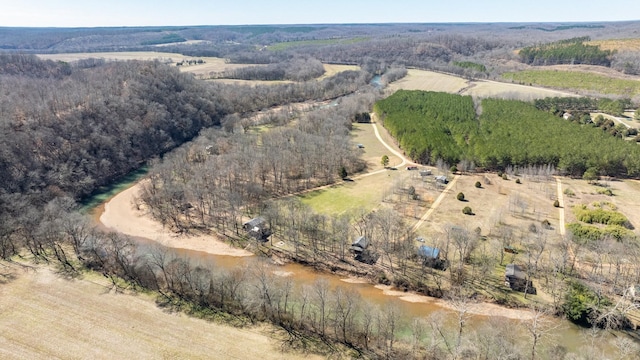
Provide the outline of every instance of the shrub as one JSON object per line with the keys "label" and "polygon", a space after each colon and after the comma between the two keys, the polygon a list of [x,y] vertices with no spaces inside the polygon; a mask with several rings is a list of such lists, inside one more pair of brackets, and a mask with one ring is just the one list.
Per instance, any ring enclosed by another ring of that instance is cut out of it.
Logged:
{"label": "shrub", "polygon": [[462,211],[464,213],[462,214],[469,215],[473,215],[473,213],[472,209],[468,206],[464,207]]}
{"label": "shrub", "polygon": [[458,172],[458,169],[456,165],[453,165],[452,167],[451,165],[450,172],[455,174],[456,173]]}
{"label": "shrub", "polygon": [[533,233],[537,233],[538,232],[538,228],[536,224],[532,223],[529,226],[529,231]]}
{"label": "shrub", "polygon": [[575,194],[573,190],[568,188],[564,190],[564,194],[570,197],[576,196],[575,195]]}
{"label": "shrub", "polygon": [[501,176],[503,180],[508,180],[508,177],[506,173],[503,173]]}
{"label": "shrub", "polygon": [[614,195],[611,189],[605,188],[599,188],[598,190],[597,188],[597,193],[609,196],[613,196]]}
{"label": "shrub", "polygon": [[559,200],[555,200],[553,204],[554,207],[559,208],[560,206]]}
{"label": "shrub", "polygon": [[517,184],[521,184],[521,180],[519,179],[520,178],[516,179],[515,183]]}
{"label": "shrub", "polygon": [[457,195],[457,200],[462,201],[466,200],[465,199],[465,197],[463,193],[461,192],[460,191]]}
{"label": "shrub", "polygon": [[544,220],[543,220],[541,224],[544,229],[551,229],[551,223],[546,219]]}
{"label": "shrub", "polygon": [[477,188],[481,188],[482,186],[480,182],[478,181],[475,182],[475,187]]}

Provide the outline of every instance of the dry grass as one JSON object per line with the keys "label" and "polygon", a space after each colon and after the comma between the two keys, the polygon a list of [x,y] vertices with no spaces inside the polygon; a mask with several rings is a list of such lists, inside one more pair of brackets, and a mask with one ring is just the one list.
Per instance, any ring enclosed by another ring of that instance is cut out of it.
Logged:
{"label": "dry grass", "polygon": [[539,98],[562,96],[576,96],[573,94],[549,89],[501,82],[480,80],[474,81],[468,81],[462,78],[450,75],[429,71],[410,69],[406,77],[389,85],[388,88],[391,93],[401,89],[410,90],[438,91],[452,93],[457,93],[482,98],[491,97],[523,100],[527,101]]}
{"label": "dry grass", "polygon": [[619,39],[601,40],[589,41],[584,44],[599,46],[603,50],[631,51],[640,51],[640,39],[635,38],[633,39]]}
{"label": "dry grass", "polygon": [[360,67],[355,65],[350,65],[328,64],[323,64],[323,65],[325,72],[322,76],[317,79],[317,80],[321,80],[335,75],[336,74],[344,71],[355,70],[360,70]]}
{"label": "dry grass", "polygon": [[191,57],[186,57],[180,54],[161,52],[98,52],[96,53],[72,53],[50,54],[39,54],[37,56],[43,59],[47,59],[57,61],[61,61],[70,62],[89,58],[104,59],[108,61],[138,60],[151,61],[156,60],[174,63]]}
{"label": "dry grass", "polygon": [[183,314],[166,312],[157,307],[151,297],[143,294],[127,295],[110,291],[107,280],[100,275],[91,273],[77,279],[70,280],[62,278],[46,267],[37,267],[33,270],[25,270],[16,265],[2,262],[0,266],[3,274],[10,272],[17,277],[0,286],[0,359],[125,359],[134,357],[140,359],[208,359],[215,358],[238,359],[254,358],[267,359],[298,359],[304,356],[320,360],[320,356],[284,353],[280,351],[280,333],[271,328],[240,329],[190,317]]}
{"label": "dry grass", "polygon": [[[640,182],[636,180],[613,181],[601,180],[598,182],[603,186],[598,186],[591,184],[584,180],[576,179],[563,178],[563,188],[570,190],[575,195],[564,195],[566,223],[577,222],[575,215],[571,209],[574,206],[581,204],[591,204],[595,202],[609,202],[615,205],[618,211],[625,215],[636,229],[635,231],[636,235],[640,235],[640,201]],[[601,189],[611,189],[614,195],[608,196],[597,192]]]}
{"label": "dry grass", "polygon": [[549,97],[559,97],[576,96],[575,94],[549,89],[537,87],[491,81],[474,81],[472,86],[461,93],[464,95],[469,95],[480,98],[486,98],[490,97],[494,98],[513,99],[527,101]]}
{"label": "dry grass", "polygon": [[[535,182],[521,177],[521,184],[517,184],[514,178],[504,180],[493,173],[474,175],[462,175],[426,224],[422,225],[418,232],[432,238],[443,238],[445,228],[450,225],[462,226],[472,232],[479,226],[483,236],[494,235],[498,226],[507,226],[524,232],[532,222],[538,225],[545,219],[551,222],[554,228],[558,229],[558,210],[552,206],[557,193],[556,181],[547,181]],[[461,210],[466,206],[471,207],[475,215],[464,215]],[[462,202],[455,197],[460,192],[464,193],[466,201]],[[517,199],[527,207],[514,206]],[[474,186],[476,181],[482,182],[482,189]],[[485,175],[490,180],[491,184],[484,184]]]}
{"label": "dry grass", "polygon": [[409,69],[407,74],[404,78],[392,83],[387,87],[393,92],[401,89],[406,90],[444,91],[442,92],[456,93],[466,87],[467,83],[465,79],[458,77],[430,71],[426,71],[413,69]]}

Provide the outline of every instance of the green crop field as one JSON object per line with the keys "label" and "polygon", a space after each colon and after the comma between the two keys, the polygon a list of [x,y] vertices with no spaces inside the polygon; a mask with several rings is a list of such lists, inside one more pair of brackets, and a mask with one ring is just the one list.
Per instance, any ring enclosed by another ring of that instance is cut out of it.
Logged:
{"label": "green crop field", "polygon": [[528,70],[519,72],[509,72],[502,75],[504,79],[511,80],[515,82],[565,89],[586,90],[606,94],[614,94],[630,96],[640,94],[640,81],[624,79],[618,79],[592,73],[573,71],[545,70]]}

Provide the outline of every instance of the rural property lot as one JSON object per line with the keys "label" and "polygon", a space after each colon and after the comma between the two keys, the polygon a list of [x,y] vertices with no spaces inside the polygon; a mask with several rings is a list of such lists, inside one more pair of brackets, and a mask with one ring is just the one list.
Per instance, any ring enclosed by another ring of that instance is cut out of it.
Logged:
{"label": "rural property lot", "polygon": [[0,265],[3,274],[11,272],[17,277],[0,286],[0,358],[5,359],[178,359],[296,359],[302,358],[321,359],[321,356],[281,353],[277,332],[272,329],[241,329],[209,322],[178,313],[168,313],[157,307],[152,298],[144,294],[131,295],[111,292],[107,280],[98,274],[83,275],[84,279],[65,280],[45,266],[27,270],[3,261]]}

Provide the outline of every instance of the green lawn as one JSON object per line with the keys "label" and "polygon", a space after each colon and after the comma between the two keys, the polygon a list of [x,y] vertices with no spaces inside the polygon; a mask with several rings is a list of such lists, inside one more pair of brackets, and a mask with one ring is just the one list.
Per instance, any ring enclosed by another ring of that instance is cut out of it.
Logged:
{"label": "green lawn", "polygon": [[587,90],[607,94],[616,94],[630,96],[640,94],[640,81],[624,79],[617,79],[597,74],[574,71],[548,70],[528,70],[519,72],[510,72],[502,74],[503,78],[519,83],[543,86],[566,89]]}
{"label": "green lawn", "polygon": [[391,186],[392,180],[400,176],[406,175],[402,170],[388,170],[381,173],[342,183],[336,185],[331,187],[299,195],[299,197],[304,203],[310,205],[315,212],[327,214],[340,214],[353,209],[362,208],[370,211],[379,206],[382,199],[383,189],[387,186]]}

